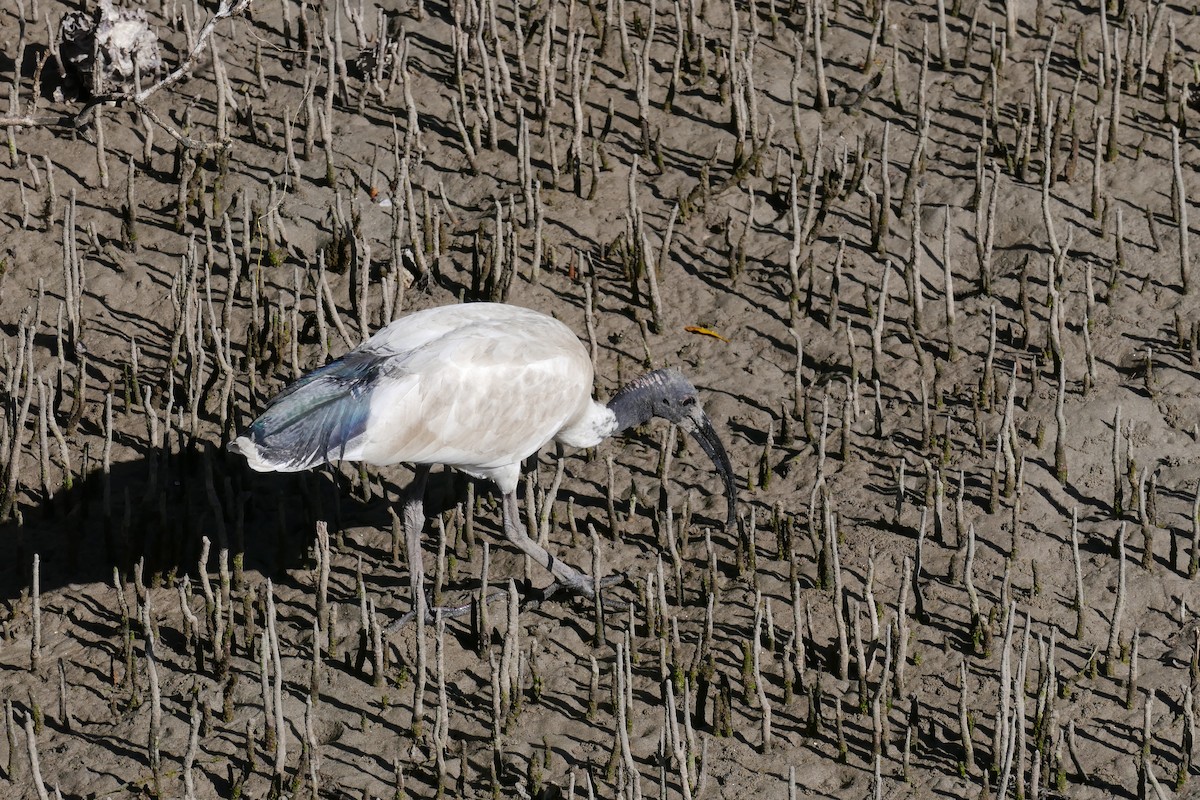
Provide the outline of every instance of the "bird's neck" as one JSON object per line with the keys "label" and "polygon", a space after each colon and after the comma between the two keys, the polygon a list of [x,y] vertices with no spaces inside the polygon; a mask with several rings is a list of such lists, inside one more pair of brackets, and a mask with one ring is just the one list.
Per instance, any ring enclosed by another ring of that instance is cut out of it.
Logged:
{"label": "bird's neck", "polygon": [[652,403],[640,381],[636,380],[623,387],[609,400],[607,407],[615,416],[615,426],[614,433],[623,432],[647,423],[653,415],[652,410]]}

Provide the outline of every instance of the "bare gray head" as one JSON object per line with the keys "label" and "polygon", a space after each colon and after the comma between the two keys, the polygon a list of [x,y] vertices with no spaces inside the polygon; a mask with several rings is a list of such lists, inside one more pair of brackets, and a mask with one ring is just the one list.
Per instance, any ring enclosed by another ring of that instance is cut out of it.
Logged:
{"label": "bare gray head", "polygon": [[617,431],[622,431],[644,424],[654,417],[663,418],[678,425],[692,436],[712,461],[725,484],[728,503],[727,526],[732,526],[736,521],[736,489],[732,468],[725,450],[699,400],[697,389],[676,369],[661,369],[645,374],[621,388],[607,405],[616,415]]}

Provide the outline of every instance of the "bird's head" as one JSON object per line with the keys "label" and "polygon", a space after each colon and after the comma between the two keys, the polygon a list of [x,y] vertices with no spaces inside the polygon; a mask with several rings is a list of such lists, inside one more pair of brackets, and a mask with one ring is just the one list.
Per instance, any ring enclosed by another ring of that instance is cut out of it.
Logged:
{"label": "bird's head", "polygon": [[659,417],[677,425],[691,435],[713,462],[725,485],[728,504],[727,526],[732,526],[736,521],[736,487],[732,468],[724,447],[699,401],[698,392],[682,373],[674,369],[659,369],[643,375],[626,385],[613,396],[608,405],[616,413],[618,430],[624,430],[644,424],[654,417]]}

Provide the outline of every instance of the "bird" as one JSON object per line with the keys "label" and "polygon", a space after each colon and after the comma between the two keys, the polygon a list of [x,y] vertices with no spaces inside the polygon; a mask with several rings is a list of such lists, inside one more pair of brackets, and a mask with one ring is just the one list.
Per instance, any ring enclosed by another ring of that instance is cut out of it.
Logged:
{"label": "bird", "polygon": [[403,517],[414,610],[422,598],[423,574],[420,539],[424,524],[423,493],[431,466],[441,464],[494,483],[502,494],[503,533],[514,546],[551,572],[556,586],[594,598],[594,580],[551,554],[529,536],[521,522],[516,494],[523,462],[552,441],[574,448],[589,448],[658,417],[678,425],[696,440],[724,482],[728,527],[736,522],[737,490],[728,455],[701,404],[697,390],[677,368],[651,370],[623,386],[604,405],[593,398],[594,368],[588,351],[569,326],[547,314],[511,304],[482,302],[438,306],[400,316],[339,358],[304,375],[278,393],[244,432],[228,445],[258,472],[296,472],[340,461],[356,461],[379,466],[407,463],[414,467],[414,478],[403,493]]}

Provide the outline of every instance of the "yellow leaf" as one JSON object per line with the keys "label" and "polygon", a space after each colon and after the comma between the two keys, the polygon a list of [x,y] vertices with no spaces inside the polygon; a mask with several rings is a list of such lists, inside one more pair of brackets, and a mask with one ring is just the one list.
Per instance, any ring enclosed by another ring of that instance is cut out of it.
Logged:
{"label": "yellow leaf", "polygon": [[729,340],[709,328],[698,326],[687,326],[684,331],[709,336],[715,338],[727,343],[729,342]]}

